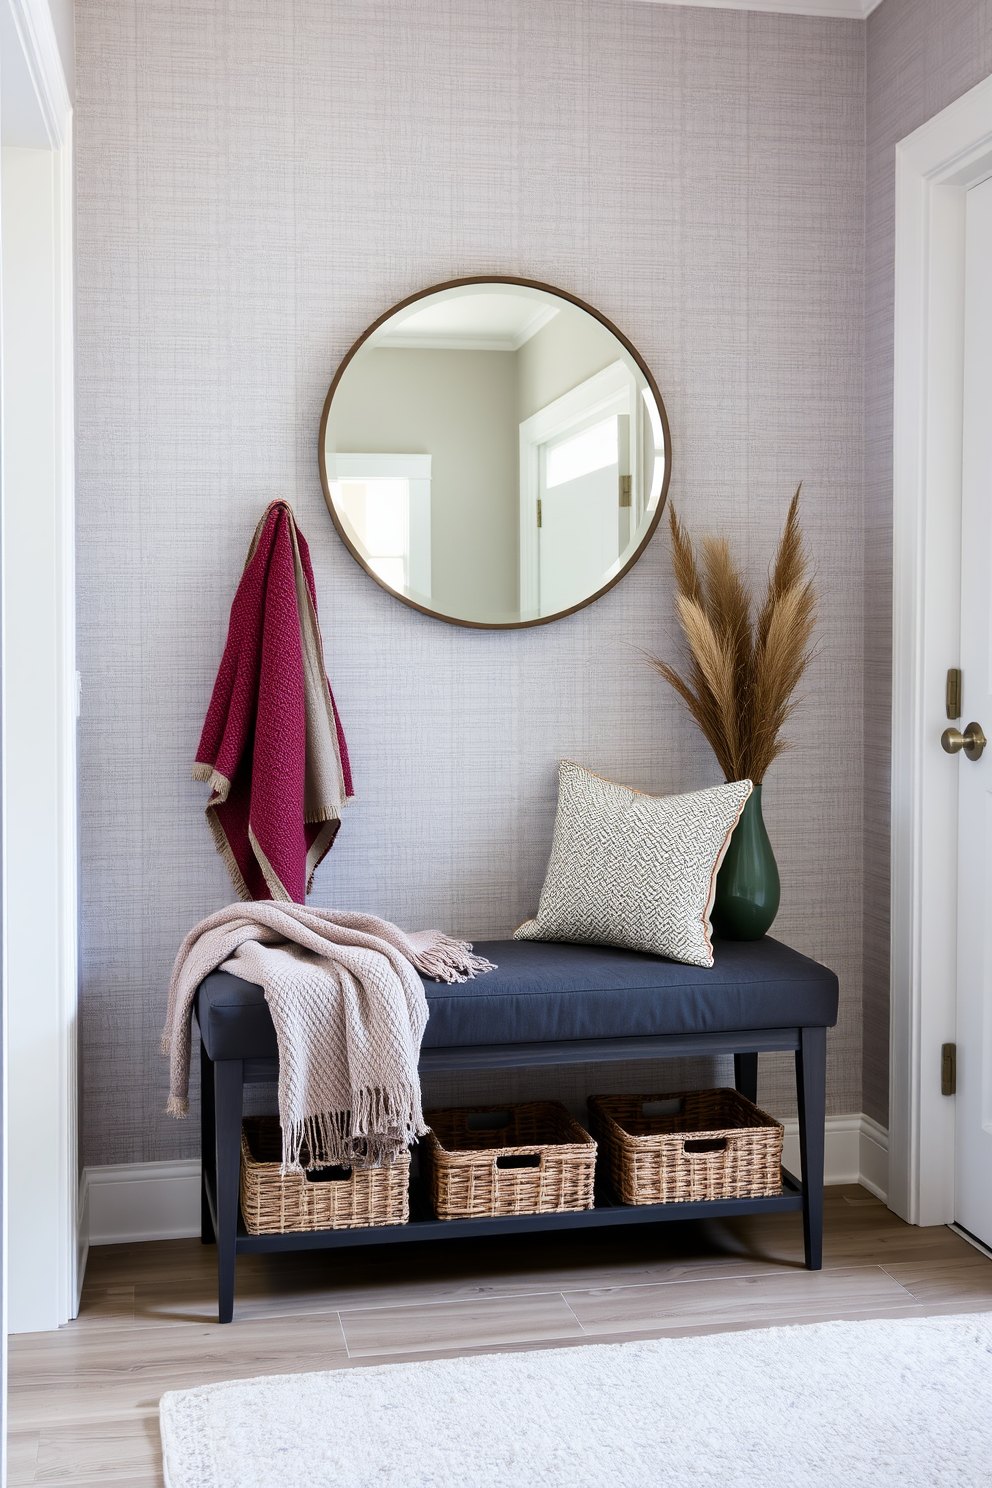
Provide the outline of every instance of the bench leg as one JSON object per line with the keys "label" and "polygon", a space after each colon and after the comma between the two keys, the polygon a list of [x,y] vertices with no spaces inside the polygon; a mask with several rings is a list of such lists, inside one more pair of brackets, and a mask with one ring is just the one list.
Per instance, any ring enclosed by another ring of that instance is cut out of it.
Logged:
{"label": "bench leg", "polygon": [[805,1261],[808,1270],[822,1269],[823,1188],[824,1160],[826,1050],[826,1029],[821,1027],[805,1027],[800,1030],[800,1047],[796,1052],[796,1064],[799,1131],[803,1179],[803,1217]]}
{"label": "bench leg", "polygon": [[217,1238],[218,1250],[218,1319],[220,1323],[229,1323],[233,1320],[237,1225],[239,1206],[240,1152],[243,1103],[243,1062],[239,1060],[222,1060],[214,1063]]}
{"label": "bench leg", "polygon": [[201,1038],[200,1045],[201,1138],[201,1244],[214,1244],[216,1239],[208,1199],[208,1181],[216,1194],[216,1185],[214,1095],[214,1068]]}
{"label": "bench leg", "polygon": [[735,1086],[738,1092],[753,1103],[757,1104],[757,1083],[758,1055],[755,1051],[751,1053],[735,1053],[734,1058],[735,1080]]}

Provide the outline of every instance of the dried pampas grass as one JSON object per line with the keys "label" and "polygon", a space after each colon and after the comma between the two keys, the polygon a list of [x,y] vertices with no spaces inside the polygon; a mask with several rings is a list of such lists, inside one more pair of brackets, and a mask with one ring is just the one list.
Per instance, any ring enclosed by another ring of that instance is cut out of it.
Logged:
{"label": "dried pampas grass", "polygon": [[756,614],[756,606],[725,538],[704,538],[701,570],[687,533],[670,507],[671,550],[677,589],[676,608],[688,645],[688,668],[685,677],[657,657],[649,656],[650,665],[676,690],[710,744],[728,780],[749,779],[759,785],[772,761],[787,747],[781,733],[796,704],[794,692],[814,653],[812,637],[816,619],[817,596],[810,574],[810,562],[799,524],[800,485],[791,501],[783,535],[771,570],[765,602]]}

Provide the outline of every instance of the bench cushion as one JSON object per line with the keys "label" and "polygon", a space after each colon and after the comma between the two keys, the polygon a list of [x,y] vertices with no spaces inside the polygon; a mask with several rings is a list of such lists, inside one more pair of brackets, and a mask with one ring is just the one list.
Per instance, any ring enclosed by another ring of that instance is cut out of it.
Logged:
{"label": "bench cushion", "polygon": [[[651,955],[605,947],[544,942],[476,942],[475,951],[497,963],[498,969],[468,982],[450,985],[423,979],[431,1013],[423,1042],[425,1048],[551,1042],[805,1026],[832,1026],[837,1019],[838,983],[834,972],[767,936],[752,942],[716,941],[713,968],[689,966]],[[219,970],[205,979],[198,992],[197,1017],[211,1059],[276,1058],[275,1032],[261,987]]]}

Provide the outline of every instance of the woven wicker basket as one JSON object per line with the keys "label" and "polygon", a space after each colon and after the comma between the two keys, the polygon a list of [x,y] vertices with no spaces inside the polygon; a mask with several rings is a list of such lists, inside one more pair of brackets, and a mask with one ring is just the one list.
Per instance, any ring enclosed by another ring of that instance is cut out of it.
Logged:
{"label": "woven wicker basket", "polygon": [[727,1198],[770,1196],[781,1192],[782,1126],[733,1089],[712,1089],[655,1096],[593,1096],[589,1098],[590,1123],[604,1150],[613,1186],[624,1203],[635,1205]]}
{"label": "woven wicker basket", "polygon": [[592,1209],[597,1146],[593,1139],[558,1102],[535,1102],[511,1106],[427,1111],[425,1118],[431,1129],[425,1141],[433,1203],[438,1219],[452,1219]]}
{"label": "woven wicker basket", "polygon": [[409,1216],[409,1152],[389,1166],[368,1170],[326,1169],[307,1173],[295,1172],[281,1173],[281,1130],[276,1117],[254,1117],[243,1121],[240,1194],[245,1229],[252,1235],[405,1224]]}

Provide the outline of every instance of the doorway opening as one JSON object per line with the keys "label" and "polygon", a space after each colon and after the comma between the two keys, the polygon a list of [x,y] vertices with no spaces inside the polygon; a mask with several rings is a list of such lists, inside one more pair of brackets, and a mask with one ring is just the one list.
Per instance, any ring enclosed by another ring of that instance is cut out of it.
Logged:
{"label": "doorway opening", "polygon": [[[977,1068],[981,1086],[979,1127],[992,1126],[992,1111],[980,1110],[992,1085],[992,956],[987,945],[961,938],[962,917],[979,877],[987,906],[989,878],[984,860],[959,872],[961,786],[973,790],[991,762],[949,758],[939,743],[947,724],[947,671],[961,667],[962,598],[967,606],[968,564],[962,564],[966,386],[966,247],[970,193],[992,175],[992,80],[988,78],[903,141],[896,150],[896,240],[893,559],[892,861],[890,1087],[890,1166],[888,1202],[899,1216],[920,1225],[949,1224],[957,1218],[956,1153],[960,1096],[942,1090],[943,1046],[958,1044],[959,988],[979,965],[981,1038],[969,1055],[972,1082]],[[968,666],[977,709],[990,681],[974,661]]]}

